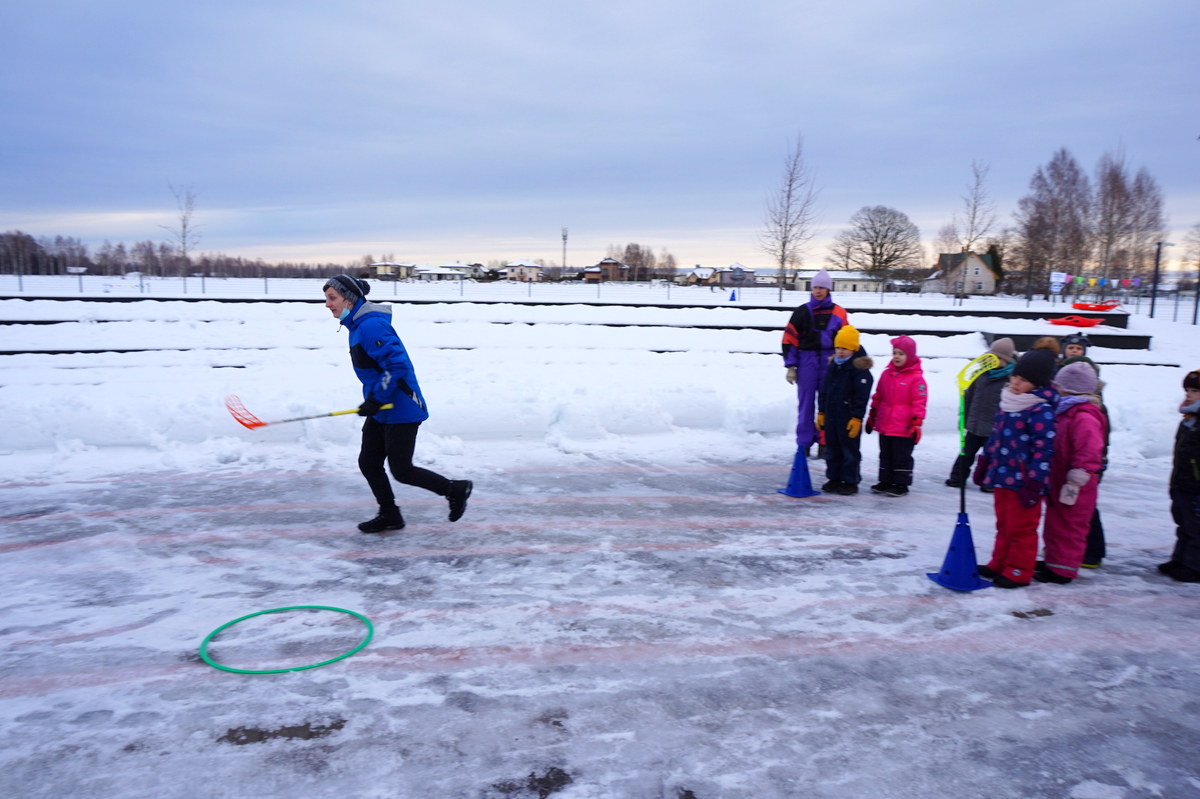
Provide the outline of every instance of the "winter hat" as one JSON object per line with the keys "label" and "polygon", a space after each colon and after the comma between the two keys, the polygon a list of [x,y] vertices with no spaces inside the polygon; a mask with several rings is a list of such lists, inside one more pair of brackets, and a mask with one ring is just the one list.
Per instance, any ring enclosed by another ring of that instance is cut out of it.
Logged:
{"label": "winter hat", "polygon": [[860,338],[859,331],[851,325],[845,325],[837,331],[834,341],[834,346],[857,352],[860,347]]}
{"label": "winter hat", "polygon": [[1050,383],[1056,359],[1056,354],[1050,350],[1042,349],[1036,349],[1025,353],[1017,362],[1012,374],[1024,378],[1037,387],[1044,387]]}
{"label": "winter hat", "polygon": [[1060,355],[1062,351],[1058,339],[1052,336],[1042,336],[1035,341],[1031,349],[1036,350],[1046,350],[1051,352],[1056,356]]}
{"label": "winter hat", "polygon": [[1073,333],[1062,337],[1061,342],[1062,347],[1065,353],[1065,348],[1070,345],[1077,345],[1083,347],[1085,351],[1091,346],[1090,341],[1084,333]]}
{"label": "winter hat", "polygon": [[1076,361],[1062,367],[1054,378],[1053,382],[1061,392],[1069,394],[1095,394],[1098,383],[1096,371],[1084,361]]}
{"label": "winter hat", "polygon": [[988,352],[994,354],[1005,364],[1012,363],[1017,357],[1014,343],[1012,339],[1007,337],[1003,337],[994,340],[989,348]]}
{"label": "winter hat", "polygon": [[323,288],[332,288],[345,299],[353,301],[363,298],[370,292],[370,286],[365,281],[345,274],[341,274],[331,278],[327,281]]}
{"label": "winter hat", "polygon": [[901,350],[907,357],[906,366],[912,365],[916,359],[916,342],[910,337],[906,335],[902,335],[892,339],[890,342],[893,348]]}
{"label": "winter hat", "polygon": [[1189,372],[1183,380],[1183,388],[1200,390],[1200,369]]}
{"label": "winter hat", "polygon": [[812,279],[812,288],[824,288],[831,291],[833,290],[833,282],[831,277],[825,269],[821,269]]}

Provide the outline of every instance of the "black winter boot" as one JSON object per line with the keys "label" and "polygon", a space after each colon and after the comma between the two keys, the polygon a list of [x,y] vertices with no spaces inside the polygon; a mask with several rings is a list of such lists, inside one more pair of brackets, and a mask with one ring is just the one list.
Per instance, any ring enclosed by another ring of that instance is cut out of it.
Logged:
{"label": "black winter boot", "polygon": [[449,521],[454,522],[463,516],[467,506],[467,501],[472,492],[474,482],[467,480],[451,481],[447,496],[449,504]]}
{"label": "black winter boot", "polygon": [[405,522],[398,507],[393,506],[389,508],[381,508],[379,513],[375,518],[357,525],[360,532],[371,534],[378,533],[388,530],[397,530],[405,528]]}
{"label": "black winter boot", "polygon": [[1043,583],[1064,584],[1069,584],[1073,578],[1067,577],[1054,572],[1041,561],[1036,564],[1033,579]]}

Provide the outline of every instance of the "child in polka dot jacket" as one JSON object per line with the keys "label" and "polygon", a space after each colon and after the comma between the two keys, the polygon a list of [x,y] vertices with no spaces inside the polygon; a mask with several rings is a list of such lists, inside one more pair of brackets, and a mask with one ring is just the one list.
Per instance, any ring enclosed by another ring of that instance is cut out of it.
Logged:
{"label": "child in polka dot jacket", "polygon": [[997,531],[992,555],[987,565],[978,567],[980,575],[992,580],[994,587],[1015,588],[1029,585],[1035,569],[1043,499],[1049,480],[1056,433],[1055,405],[1058,394],[1050,385],[1055,363],[1055,355],[1047,350],[1031,350],[1018,360],[1007,387],[1003,391],[992,432],[977,463],[973,480],[979,485],[993,487]]}

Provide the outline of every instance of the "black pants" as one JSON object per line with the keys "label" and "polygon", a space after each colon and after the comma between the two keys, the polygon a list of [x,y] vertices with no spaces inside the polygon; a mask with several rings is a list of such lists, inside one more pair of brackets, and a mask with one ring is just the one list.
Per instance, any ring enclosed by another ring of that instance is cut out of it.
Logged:
{"label": "black pants", "polygon": [[861,480],[860,464],[862,459],[861,454],[862,434],[852,439],[845,427],[849,419],[837,419],[827,414],[825,428],[826,442],[825,446],[826,476],[828,480],[839,480],[844,483],[857,486]]}
{"label": "black pants", "polygon": [[963,451],[953,465],[950,476],[952,479],[967,482],[970,476],[976,454],[987,443],[987,436],[981,436],[966,431],[963,446]]}
{"label": "black pants", "polygon": [[1170,493],[1172,517],[1176,524],[1176,541],[1171,559],[1192,569],[1200,570],[1200,516],[1197,512],[1197,497],[1171,488]]}
{"label": "black pants", "polygon": [[1089,532],[1087,537],[1085,553],[1082,562],[1086,564],[1100,564],[1106,555],[1106,542],[1102,523],[1098,507],[1094,511],[1090,523]]}
{"label": "black pants", "polygon": [[395,506],[395,496],[384,466],[385,462],[396,480],[401,483],[422,488],[442,496],[447,494],[450,481],[437,473],[413,465],[412,460],[415,448],[415,443],[420,423],[383,424],[367,417],[362,429],[362,442],[358,461],[360,470],[366,480],[376,500],[381,507]]}
{"label": "black pants", "polygon": [[880,435],[879,476],[880,483],[908,486],[912,485],[914,464],[913,451],[915,444],[912,438],[905,436],[894,436]]}

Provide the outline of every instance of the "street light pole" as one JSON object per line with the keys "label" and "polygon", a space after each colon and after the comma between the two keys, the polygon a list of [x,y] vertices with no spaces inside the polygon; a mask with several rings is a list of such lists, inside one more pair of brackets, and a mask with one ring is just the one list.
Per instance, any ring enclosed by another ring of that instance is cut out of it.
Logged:
{"label": "street light pole", "polygon": [[1162,248],[1165,246],[1174,246],[1173,243],[1159,241],[1156,245],[1156,251],[1152,290],[1151,293],[1151,302],[1149,314],[1149,318],[1154,318],[1159,279]]}

